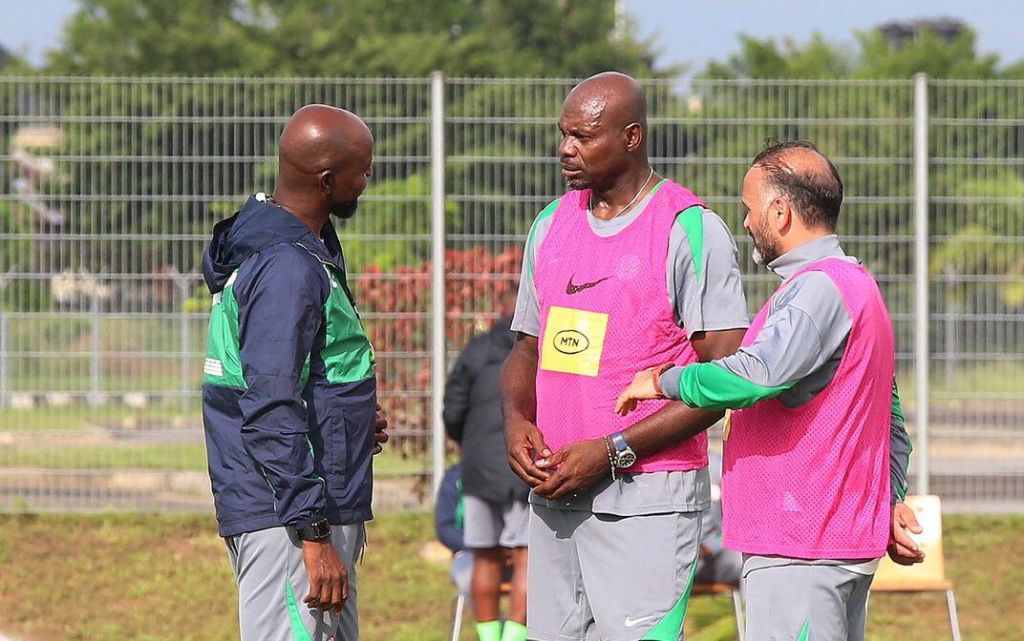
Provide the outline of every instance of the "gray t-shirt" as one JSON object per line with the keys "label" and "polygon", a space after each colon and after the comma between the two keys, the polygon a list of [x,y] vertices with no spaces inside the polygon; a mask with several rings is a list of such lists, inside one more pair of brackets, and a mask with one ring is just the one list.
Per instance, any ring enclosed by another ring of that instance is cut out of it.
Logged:
{"label": "gray t-shirt", "polygon": [[[681,222],[671,227],[666,270],[666,295],[674,311],[676,321],[691,337],[695,332],[746,328],[750,324],[738,266],[736,244],[724,221],[712,211],[701,208],[702,238],[689,238]],[[705,510],[710,504],[710,481],[706,469],[684,472],[656,472],[621,476],[618,480],[604,479],[588,491],[566,500],[553,502],[531,493],[530,501],[554,509],[580,510],[623,516],[679,511],[686,512]],[[554,215],[542,215],[534,223],[526,244],[522,274],[512,330],[537,337],[540,331],[540,307],[533,277],[539,250],[554,220]],[[649,193],[630,213],[604,222],[588,212],[588,222],[593,233],[603,237],[615,236],[643,214],[653,198]]]}
{"label": "gray t-shirt", "polygon": [[[737,248],[734,238],[722,219],[710,209],[702,209],[703,235],[699,241],[688,237],[682,224],[675,224],[670,231],[666,271],[666,295],[674,310],[677,323],[686,330],[688,337],[699,331],[710,331],[746,328],[750,323],[737,260]],[[516,310],[511,330],[538,337],[540,329],[540,310],[533,275],[540,247],[553,223],[554,215],[538,217],[531,230],[526,245]],[[587,218],[593,232],[600,237],[611,237],[625,229],[644,212],[653,197],[648,194],[630,213],[607,221],[596,218],[590,211]]]}

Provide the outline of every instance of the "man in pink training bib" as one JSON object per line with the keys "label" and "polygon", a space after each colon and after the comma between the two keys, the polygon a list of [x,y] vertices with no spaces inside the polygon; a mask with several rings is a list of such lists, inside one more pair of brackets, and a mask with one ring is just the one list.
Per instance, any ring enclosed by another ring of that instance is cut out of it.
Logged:
{"label": "man in pink training bib", "polygon": [[700,547],[702,512],[711,504],[705,435],[697,436],[637,460],[622,432],[642,424],[674,425],[688,409],[680,402],[649,403],[636,417],[624,418],[613,413],[616,393],[630,381],[636,369],[668,362],[684,365],[734,352],[748,323],[733,239],[725,224],[689,190],[658,175],[648,161],[646,109],[643,91],[631,77],[605,72],[580,83],[566,97],[560,119],[562,172],[571,190],[540,212],[528,237],[516,313],[511,326],[519,335],[503,371],[505,429],[511,466],[532,488],[530,507],[527,625],[529,639],[544,641],[640,640],[678,641]]}
{"label": "man in pink training bib", "polygon": [[923,558],[903,532],[903,525],[917,529],[912,513],[901,506],[910,449],[894,379],[893,326],[875,279],[856,259],[845,254],[835,233],[844,188],[834,165],[811,144],[803,141],[773,145],[755,157],[743,183],[744,225],[753,238],[756,259],[784,280],[753,321],[737,353],[709,362],[680,367],[668,363],[641,371],[619,398],[616,408],[622,415],[635,408],[639,399],[680,399],[694,410],[672,429],[659,431],[640,425],[629,433],[631,445],[641,455],[703,431],[707,413],[734,409],[725,431],[723,483],[723,545],[742,552],[748,607],[746,637],[752,641],[863,641],[868,590],[878,563],[896,531],[903,548],[890,548],[897,561],[914,562]]}

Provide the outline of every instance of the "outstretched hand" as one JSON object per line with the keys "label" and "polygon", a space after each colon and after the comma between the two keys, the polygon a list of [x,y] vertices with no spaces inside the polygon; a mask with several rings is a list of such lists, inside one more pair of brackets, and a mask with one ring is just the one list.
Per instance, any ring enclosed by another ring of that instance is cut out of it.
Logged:
{"label": "outstretched hand", "polygon": [[664,371],[665,367],[654,367],[637,372],[633,380],[622,392],[616,400],[615,412],[623,417],[635,409],[640,400],[664,398],[660,387],[660,374]]}

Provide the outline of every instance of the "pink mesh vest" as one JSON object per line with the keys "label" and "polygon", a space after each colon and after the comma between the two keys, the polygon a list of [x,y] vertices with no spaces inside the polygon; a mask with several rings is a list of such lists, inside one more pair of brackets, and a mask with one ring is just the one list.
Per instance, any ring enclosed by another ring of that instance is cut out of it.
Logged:
{"label": "pink mesh vest", "polygon": [[[833,257],[809,265],[782,284],[773,297],[779,295],[795,277],[809,271],[822,271],[834,280],[853,323],[845,351],[832,382],[809,403],[790,409],[774,398],[733,413],[724,451],[723,488],[723,545],[749,554],[768,554],[807,559],[851,559],[876,558],[884,554],[889,539],[890,521],[889,439],[894,356],[894,343],[891,319],[874,278],[863,266]],[[772,299],[760,311],[745,336],[744,345],[751,344],[765,323]]]}
{"label": "pink mesh vest", "polygon": [[[607,239],[594,234],[587,219],[590,190],[571,191],[560,198],[549,232],[539,248],[534,278],[539,301],[541,324],[538,345],[540,356],[537,377],[537,425],[553,452],[565,445],[622,431],[663,407],[666,401],[647,401],[626,418],[614,413],[615,398],[639,370],[671,362],[682,366],[698,360],[684,330],[676,325],[666,288],[666,265],[671,228],[680,212],[701,202],[694,194],[673,182],[662,181],[644,211],[622,231]],[[707,466],[707,437],[703,434],[638,462],[630,471],[639,472],[691,470]]]}

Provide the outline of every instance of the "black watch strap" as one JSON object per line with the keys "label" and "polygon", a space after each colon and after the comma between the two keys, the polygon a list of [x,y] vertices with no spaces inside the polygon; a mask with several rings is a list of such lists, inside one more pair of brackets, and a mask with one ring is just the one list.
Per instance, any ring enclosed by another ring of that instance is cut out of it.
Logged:
{"label": "black watch strap", "polygon": [[320,541],[329,538],[331,534],[330,524],[326,518],[322,518],[302,528],[296,528],[297,537],[304,541]]}

